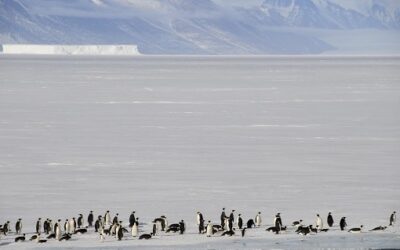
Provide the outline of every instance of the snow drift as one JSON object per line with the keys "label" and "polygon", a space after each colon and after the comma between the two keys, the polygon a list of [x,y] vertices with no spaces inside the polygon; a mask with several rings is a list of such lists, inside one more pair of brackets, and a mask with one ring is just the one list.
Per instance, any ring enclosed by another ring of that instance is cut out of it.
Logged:
{"label": "snow drift", "polygon": [[0,46],[0,51],[4,54],[32,54],[55,55],[138,55],[140,54],[136,45],[47,45],[25,44],[5,44]]}

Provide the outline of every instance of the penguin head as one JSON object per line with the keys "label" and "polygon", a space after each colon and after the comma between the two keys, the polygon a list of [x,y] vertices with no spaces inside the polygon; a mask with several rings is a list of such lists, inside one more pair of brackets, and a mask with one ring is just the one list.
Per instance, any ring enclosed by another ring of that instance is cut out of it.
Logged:
{"label": "penguin head", "polygon": [[319,214],[317,214],[317,217],[319,217]]}

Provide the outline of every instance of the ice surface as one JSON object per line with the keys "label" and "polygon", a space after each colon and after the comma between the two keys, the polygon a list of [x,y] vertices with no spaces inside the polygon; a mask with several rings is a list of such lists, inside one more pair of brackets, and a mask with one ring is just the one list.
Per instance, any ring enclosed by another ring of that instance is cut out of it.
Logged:
{"label": "ice surface", "polygon": [[[167,236],[163,234],[148,242],[133,240],[129,237],[120,242],[110,238],[101,244],[94,233],[76,237],[74,241],[64,243],[50,242],[48,248],[80,247],[85,248],[169,248],[194,249],[345,248],[387,248],[400,246],[399,227],[395,226],[384,233],[366,233],[355,235],[341,232],[335,227],[332,232],[304,237],[294,235],[292,228],[288,233],[276,236],[264,231],[265,227],[272,224],[275,213],[281,211],[284,225],[300,218],[312,225],[316,212],[324,216],[331,210],[337,222],[341,216],[346,216],[350,227],[363,224],[367,229],[388,223],[389,214],[400,207],[399,159],[400,119],[398,112],[400,97],[400,59],[396,57],[114,57],[35,57],[2,55],[0,62],[0,223],[10,219],[13,227],[17,218],[23,218],[25,232],[32,233],[37,217],[66,219],[93,210],[97,216],[110,208],[112,215],[119,213],[125,224],[131,211],[135,210],[143,223],[142,232],[149,232],[152,218],[165,214],[171,223],[183,219],[187,222],[188,234],[181,236]],[[222,207],[234,209],[246,219],[254,217],[257,211],[263,211],[263,229],[249,230],[246,238],[235,237],[229,238],[214,237],[210,239],[196,234],[195,211],[202,211],[206,220],[217,222]],[[9,244],[14,236],[0,238],[3,248],[18,249],[39,247],[35,243]]]}
{"label": "ice surface", "polygon": [[138,55],[140,54],[136,45],[53,45],[31,44],[4,44],[0,46],[0,52],[7,54],[25,54],[58,55]]}

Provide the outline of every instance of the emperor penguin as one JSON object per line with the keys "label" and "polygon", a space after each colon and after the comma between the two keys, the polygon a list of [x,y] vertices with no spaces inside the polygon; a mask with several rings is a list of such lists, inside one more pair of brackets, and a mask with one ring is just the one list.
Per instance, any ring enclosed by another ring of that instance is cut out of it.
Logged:
{"label": "emperor penguin", "polygon": [[135,218],[135,211],[133,211],[130,216],[129,219],[129,227],[132,227],[136,219]]}
{"label": "emperor penguin", "polygon": [[118,223],[114,224],[115,226],[115,233],[116,239],[120,240],[118,234],[118,232],[121,228],[121,232],[122,230],[120,223],[116,222]]}
{"label": "emperor penguin", "polygon": [[68,219],[66,219],[64,225],[64,229],[67,234],[70,233],[71,233],[70,230],[70,225]]}
{"label": "emperor penguin", "polygon": [[119,221],[119,226],[117,228],[117,234],[116,232],[117,236],[117,239],[120,240],[123,238],[123,232],[122,221]]}
{"label": "emperor penguin", "polygon": [[334,222],[333,217],[330,211],[328,214],[327,221],[327,223],[329,227],[332,227]]}
{"label": "emperor penguin", "polygon": [[16,234],[17,234],[19,235],[22,231],[22,220],[20,217],[16,223],[15,228]]}
{"label": "emperor penguin", "polygon": [[90,211],[90,212],[87,219],[88,221],[88,226],[90,227],[94,226],[93,225],[94,218],[93,211]]}
{"label": "emperor penguin", "polygon": [[224,223],[224,230],[228,230],[229,232],[229,217],[226,217]]}
{"label": "emperor penguin", "polygon": [[111,223],[111,217],[110,212],[111,211],[107,210],[104,217],[105,223],[105,225],[110,225]]}
{"label": "emperor penguin", "polygon": [[393,226],[396,221],[396,211],[394,211],[391,215],[389,221],[389,226]]}
{"label": "emperor penguin", "polygon": [[37,222],[36,223],[36,233],[39,234],[41,233],[41,226],[42,228],[41,218],[38,218]]}
{"label": "emperor penguin", "polygon": [[69,222],[69,233],[74,233],[76,228],[75,226],[76,225],[75,218],[75,217],[74,217],[70,219]]}
{"label": "emperor penguin", "polygon": [[238,214],[237,224],[239,229],[242,229],[243,225],[243,221],[241,217],[241,214]]}
{"label": "emperor penguin", "polygon": [[340,226],[341,231],[342,231],[347,227],[346,218],[347,217],[342,217],[339,224]]}
{"label": "emperor penguin", "polygon": [[206,229],[206,235],[207,237],[211,237],[213,234],[213,224],[212,226],[211,221],[208,221],[208,223]]}
{"label": "emperor penguin", "polygon": [[221,221],[221,227],[224,228],[225,228],[225,222],[227,217],[225,212],[225,208],[222,208],[222,212],[220,217]]}
{"label": "emperor penguin", "polygon": [[323,223],[322,219],[321,219],[319,214],[317,214],[316,222],[316,226],[317,230],[322,230],[323,228]]}
{"label": "emperor penguin", "polygon": [[62,235],[61,234],[61,228],[59,223],[62,221],[60,219],[59,222],[56,224],[58,225],[55,230],[56,232],[55,231],[56,237],[57,238],[55,239],[60,240]]}
{"label": "emperor penguin", "polygon": [[349,230],[348,231],[348,232],[355,233],[361,233],[363,228],[363,225],[362,225],[358,228],[352,228]]}
{"label": "emperor penguin", "polygon": [[118,218],[119,214],[117,212],[113,219],[113,222],[111,223],[115,224],[118,223]]}
{"label": "emperor penguin", "polygon": [[138,235],[138,228],[139,218],[136,218],[136,220],[133,225],[131,229],[131,233],[132,237],[137,237]]}
{"label": "emperor penguin", "polygon": [[79,216],[77,220],[77,228],[81,228],[82,227],[84,223],[83,216],[82,214],[79,214]]}
{"label": "emperor penguin", "polygon": [[258,213],[255,218],[255,225],[258,227],[260,227],[262,222],[261,216],[261,212],[258,212]]}

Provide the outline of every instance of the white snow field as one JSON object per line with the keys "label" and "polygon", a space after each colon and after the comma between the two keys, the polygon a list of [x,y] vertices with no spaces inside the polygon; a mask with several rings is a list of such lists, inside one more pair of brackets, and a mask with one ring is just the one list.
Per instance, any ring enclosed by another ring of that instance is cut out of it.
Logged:
{"label": "white snow field", "polygon": [[[83,212],[85,219],[91,209],[96,217],[109,209],[113,217],[116,212],[127,225],[130,212],[134,210],[142,223],[141,232],[150,232],[152,219],[165,214],[171,224],[185,219],[188,231],[184,235],[160,233],[149,241],[140,241],[127,234],[121,242],[110,236],[102,243],[91,227],[86,235],[76,235],[68,242],[50,241],[41,245],[34,242],[14,243],[15,233],[0,237],[0,249],[62,249],[66,248],[107,249],[359,249],[400,248],[400,222],[382,232],[368,232],[372,227],[388,225],[390,213],[400,210],[400,57],[284,57],[206,57],[174,56],[108,57],[17,56],[1,55],[0,60],[0,222],[11,221],[12,231],[18,218],[23,218],[23,231],[31,237],[37,217],[66,220]],[[246,236],[221,237],[217,234],[210,238],[197,233],[195,212],[201,211],[207,220],[217,223],[223,206],[229,212],[234,208],[246,221],[261,210],[263,219],[262,228],[247,230]],[[295,234],[291,222],[302,218],[306,225],[315,223],[316,212],[326,220],[327,212],[332,212],[336,223],[329,232],[303,236]],[[281,213],[284,225],[289,225],[287,232],[277,235],[265,231],[277,212]],[[364,233],[354,234],[340,231],[337,225],[341,216],[346,216],[349,227],[365,226]]]}

